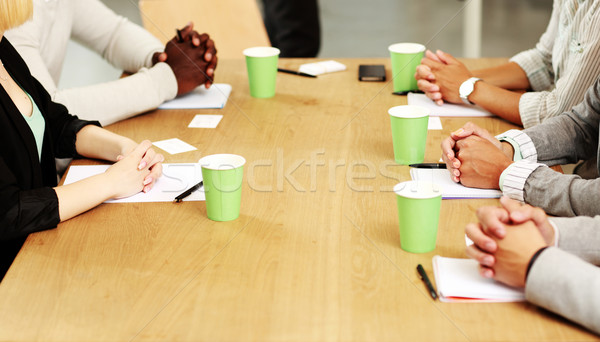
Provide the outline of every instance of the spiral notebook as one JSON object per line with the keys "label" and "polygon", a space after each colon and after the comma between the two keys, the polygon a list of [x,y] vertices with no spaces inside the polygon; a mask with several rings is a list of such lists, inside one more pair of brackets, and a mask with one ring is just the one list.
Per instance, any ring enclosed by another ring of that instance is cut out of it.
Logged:
{"label": "spiral notebook", "polygon": [[446,169],[435,169],[415,168],[411,168],[410,173],[412,179],[415,180],[427,181],[438,184],[442,189],[442,199],[455,199],[478,198],[500,198],[502,194],[501,190],[488,189],[472,188],[463,186],[462,184],[456,183],[451,179],[450,172]]}
{"label": "spiral notebook", "polygon": [[508,302],[525,301],[524,290],[505,285],[494,280],[482,277],[479,273],[477,261],[470,259],[449,258],[436,255],[432,259],[435,280],[438,293],[441,301],[446,302]]}

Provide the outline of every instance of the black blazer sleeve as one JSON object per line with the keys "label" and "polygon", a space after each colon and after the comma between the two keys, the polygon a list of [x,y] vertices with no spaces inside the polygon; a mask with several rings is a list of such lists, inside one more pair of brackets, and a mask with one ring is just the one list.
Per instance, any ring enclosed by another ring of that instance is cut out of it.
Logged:
{"label": "black blazer sleeve", "polygon": [[28,125],[4,89],[0,86],[0,150],[0,240],[8,240],[25,236],[30,233],[55,227],[60,222],[58,198],[53,188],[57,183],[54,157],[76,157],[76,134],[83,127],[90,124],[99,126],[98,122],[83,121],[68,113],[67,109],[62,105],[52,102],[50,96],[36,79],[32,77],[25,63],[4,37],[0,43],[0,57],[9,73],[22,88],[29,93],[45,118],[45,128],[41,159],[38,155],[35,140]]}

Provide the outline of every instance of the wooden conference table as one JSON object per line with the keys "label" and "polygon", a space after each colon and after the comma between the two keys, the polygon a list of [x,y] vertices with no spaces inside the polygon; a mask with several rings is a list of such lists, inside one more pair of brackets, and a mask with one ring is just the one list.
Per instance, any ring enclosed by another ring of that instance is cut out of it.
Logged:
{"label": "wooden conference table", "polygon": [[[396,183],[409,179],[408,167],[394,164],[387,108],[406,103],[406,98],[391,95],[392,84],[358,82],[357,69],[360,63],[384,63],[390,77],[389,59],[340,59],[349,70],[312,79],[279,73],[276,97],[269,99],[254,99],[249,96],[244,60],[220,60],[216,82],[233,84],[233,91],[224,110],[158,110],[107,127],[111,130],[141,140],[146,138],[155,141],[177,137],[199,148],[195,151],[173,155],[165,154],[166,162],[195,162],[202,156],[217,153],[235,153],[246,157],[241,216],[233,222],[214,222],[206,218],[205,202],[126,204],[106,204],[59,225],[57,229],[32,234],[0,286],[0,341],[467,341],[518,341],[597,340],[594,335],[559,317],[527,303],[475,304],[433,302],[414,269],[420,262],[432,277],[431,256],[464,257],[464,226],[475,219],[474,210],[483,205],[497,205],[497,200],[443,200],[437,247],[432,253],[412,254],[400,249],[395,195],[390,191]],[[443,131],[429,131],[425,161],[438,161],[440,140],[469,120],[465,118],[442,118]],[[186,126],[197,113],[225,115],[217,129],[191,129]],[[514,126],[496,118],[472,119],[496,134]],[[469,67],[492,65],[505,59],[467,60]],[[294,69],[307,60],[293,59],[279,61],[281,66]]]}

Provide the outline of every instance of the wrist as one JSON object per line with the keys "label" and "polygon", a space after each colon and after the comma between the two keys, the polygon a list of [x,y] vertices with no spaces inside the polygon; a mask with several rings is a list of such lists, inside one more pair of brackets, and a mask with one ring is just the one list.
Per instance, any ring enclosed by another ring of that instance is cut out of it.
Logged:
{"label": "wrist", "polygon": [[475,104],[475,101],[473,101],[473,94],[476,90],[481,79],[476,77],[471,77],[464,81],[463,81],[459,87],[459,96],[463,103],[468,104]]}
{"label": "wrist", "polygon": [[512,161],[514,158],[514,154],[515,152],[513,146],[509,142],[505,141],[501,141],[501,149],[503,153],[506,157]]}
{"label": "wrist", "polygon": [[[120,148],[119,155],[124,156],[122,157],[126,156],[137,147],[138,143],[137,143],[131,139],[124,137],[121,143],[120,144]],[[117,157],[116,155],[114,161],[117,161]]]}

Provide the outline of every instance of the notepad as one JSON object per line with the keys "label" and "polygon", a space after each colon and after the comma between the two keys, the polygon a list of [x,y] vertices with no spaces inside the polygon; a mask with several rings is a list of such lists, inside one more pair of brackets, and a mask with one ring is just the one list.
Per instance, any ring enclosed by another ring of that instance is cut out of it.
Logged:
{"label": "notepad", "polygon": [[492,116],[494,115],[480,107],[475,105],[457,104],[444,103],[443,105],[439,106],[436,104],[424,94],[409,93],[407,96],[408,105],[416,105],[428,108],[431,112],[430,116],[465,117],[483,117]]}
{"label": "notepad", "polygon": [[[104,203],[125,203],[148,202],[172,202],[175,197],[199,182],[202,178],[201,169],[200,165],[196,163],[163,163],[163,175],[156,182],[151,190],[147,193],[140,192],[130,197],[107,201]],[[105,172],[111,165],[76,165],[70,167],[65,179],[64,185],[70,184],[83,179]],[[204,187],[202,187],[184,199],[186,201],[205,201]]]}
{"label": "notepad", "polygon": [[427,181],[438,184],[442,189],[442,199],[455,199],[478,198],[499,198],[503,195],[501,191],[493,189],[483,189],[466,187],[461,184],[454,182],[451,178],[450,172],[446,169],[435,169],[415,168],[411,168],[410,173],[412,179],[415,180]]}
{"label": "notepad", "polygon": [[178,97],[172,100],[165,102],[158,107],[160,109],[220,109],[224,107],[232,90],[232,86],[228,84],[213,84],[208,90],[202,85],[198,87],[189,93]]}
{"label": "notepad", "polygon": [[472,259],[463,259],[442,257],[436,254],[432,261],[436,285],[440,300],[444,302],[513,302],[525,300],[524,290],[508,286],[491,279],[482,277],[479,273],[479,266],[478,262]]}
{"label": "notepad", "polygon": [[346,66],[339,62],[332,60],[326,60],[328,61],[323,61],[311,63],[301,64],[298,71],[312,75],[318,75],[346,70]]}

